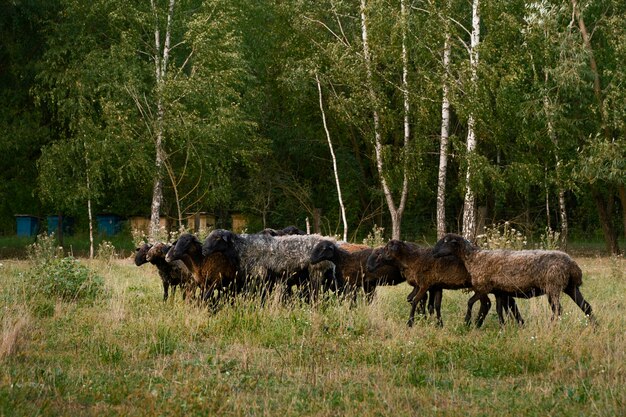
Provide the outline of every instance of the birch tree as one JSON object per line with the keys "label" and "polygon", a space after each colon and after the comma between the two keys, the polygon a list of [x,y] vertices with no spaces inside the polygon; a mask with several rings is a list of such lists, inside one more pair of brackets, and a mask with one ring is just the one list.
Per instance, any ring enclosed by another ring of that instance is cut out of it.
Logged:
{"label": "birch tree", "polygon": [[333,169],[337,191],[343,225],[343,240],[347,242],[348,230],[348,226],[345,207],[343,201],[337,166],[337,162],[331,139],[326,120],[323,102],[323,98],[321,85],[317,72],[315,75],[319,98],[319,104],[322,117],[323,125],[327,140],[333,164]]}
{"label": "birch tree", "polygon": [[[382,131],[379,112],[376,106],[378,101],[374,87],[371,50],[369,46],[367,8],[366,0],[360,0],[360,14],[363,57],[366,75],[366,88],[373,107],[372,112],[374,135],[374,146],[377,169],[383,191],[392,222],[392,239],[400,239],[400,233],[402,217],[405,208],[408,189],[407,156],[410,135],[408,119],[408,84],[406,78],[407,71],[406,40],[404,29],[402,55],[403,53],[403,69],[404,109],[404,133],[403,180],[400,201],[397,206],[386,178],[382,152]],[[407,13],[403,0],[401,4],[402,10],[403,26],[406,26]]]}
{"label": "birch tree", "polygon": [[437,221],[437,237],[440,238],[444,236],[446,232],[446,214],[445,210],[447,169],[448,159],[448,144],[450,128],[450,103],[448,74],[450,70],[451,42],[449,29],[446,24],[446,32],[443,51],[443,68],[442,91],[441,120],[440,150],[439,155],[438,185],[437,190],[437,209],[436,213]]}
{"label": "birch tree", "polygon": [[[462,233],[467,238],[473,238],[476,232],[476,216],[475,197],[472,185],[473,166],[472,161],[476,146],[476,117],[472,110],[468,117],[467,152],[467,167],[465,179],[465,193],[463,211],[463,218]],[[478,72],[479,58],[478,47],[480,40],[480,25],[479,0],[473,0],[472,5],[472,26],[470,48],[470,69],[471,73],[470,86],[470,91],[475,91],[478,79]]]}
{"label": "birch tree", "polygon": [[164,39],[161,39],[161,32],[159,14],[154,0],[150,1],[151,8],[154,18],[154,42],[153,59],[155,67],[156,99],[156,106],[157,110],[154,131],[155,157],[155,170],[152,197],[150,223],[150,240],[155,241],[160,229],[160,213],[163,196],[163,175],[164,153],[163,145],[164,125],[163,126],[165,113],[162,93],[167,75],[171,44],[172,30],[172,21],[174,17],[175,0],[169,0],[169,4],[166,17],[166,23]]}

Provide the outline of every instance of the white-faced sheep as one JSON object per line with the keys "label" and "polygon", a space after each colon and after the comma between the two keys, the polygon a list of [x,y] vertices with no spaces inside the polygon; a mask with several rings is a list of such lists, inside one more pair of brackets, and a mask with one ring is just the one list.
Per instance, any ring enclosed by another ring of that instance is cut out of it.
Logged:
{"label": "white-faced sheep", "polygon": [[210,298],[214,305],[225,292],[236,292],[238,288],[237,277],[237,267],[227,257],[220,253],[211,254],[209,257],[202,254],[202,243],[192,234],[187,233],[180,236],[168,253],[165,259],[169,262],[184,262],[191,271],[194,280],[196,284],[201,290],[201,299],[207,302]]}
{"label": "white-faced sheep", "polygon": [[323,285],[330,272],[332,276],[333,264],[328,262],[313,266],[310,265],[310,255],[315,244],[323,238],[317,235],[298,235],[275,237],[261,234],[253,235],[238,235],[228,230],[216,229],[208,236],[202,247],[204,255],[220,252],[227,256],[237,266],[239,271],[249,282],[249,286],[261,288],[263,295],[267,290],[271,290],[276,282],[284,285],[287,291],[296,280],[308,280],[299,284],[311,285],[315,291]]}
{"label": "white-faced sheep", "polygon": [[330,240],[322,240],[316,244],[311,254],[311,264],[315,265],[323,261],[331,261],[335,266],[335,274],[338,279],[344,281],[345,288],[345,292],[352,295],[353,300],[356,296],[357,290],[362,287],[369,301],[371,299],[378,284],[396,285],[406,280],[395,266],[385,266],[378,269],[374,272],[368,272],[367,267],[367,259],[372,254],[373,249],[367,246],[350,244],[339,244]]}
{"label": "white-faced sheep", "polygon": [[[444,289],[463,289],[472,287],[470,276],[460,260],[455,258],[437,259],[433,256],[432,250],[420,247],[414,244],[397,240],[391,240],[383,247],[375,251],[368,260],[368,270],[373,271],[384,265],[393,265],[400,270],[414,290],[409,297],[411,297],[412,307],[408,325],[412,326],[417,303],[424,297],[429,289],[440,291]],[[491,305],[487,295],[480,296],[481,306],[479,317],[485,317]],[[442,325],[440,309],[441,299],[441,293],[435,292],[435,307],[438,323]]]}
{"label": "white-faced sheep", "polygon": [[[146,263],[150,263],[156,266],[163,285],[163,300],[166,301],[169,295],[169,287],[172,286],[172,293],[174,297],[177,286],[185,287],[191,280],[191,275],[190,271],[182,262],[170,263],[165,261],[165,256],[157,255],[157,251],[152,249],[154,249],[153,245],[146,243],[136,249],[135,260],[135,265],[140,266]],[[159,248],[159,253],[166,253],[171,247],[161,244],[157,244]],[[187,295],[183,292],[183,298]]]}
{"label": "white-faced sheep", "polygon": [[582,283],[582,271],[573,259],[565,253],[560,251],[536,250],[482,250],[474,246],[460,235],[454,234],[447,234],[437,242],[433,250],[436,257],[456,257],[464,264],[471,277],[472,286],[478,294],[485,295],[489,293],[500,294],[506,294],[526,298],[546,294],[553,312],[553,319],[561,313],[560,292],[566,292],[592,322],[595,322],[591,307],[581,294],[579,288]]}

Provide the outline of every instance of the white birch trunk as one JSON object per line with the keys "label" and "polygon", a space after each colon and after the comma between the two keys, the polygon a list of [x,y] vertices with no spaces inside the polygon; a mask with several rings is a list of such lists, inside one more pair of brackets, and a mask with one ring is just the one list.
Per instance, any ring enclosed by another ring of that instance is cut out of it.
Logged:
{"label": "white birch trunk", "polygon": [[397,232],[394,227],[392,235],[394,239],[400,239],[400,229],[401,221],[408,193],[408,156],[410,140],[410,124],[409,120],[410,110],[410,103],[408,79],[408,70],[409,62],[408,58],[407,41],[408,13],[406,5],[406,0],[401,0],[402,34],[402,53],[403,71],[402,84],[404,104],[404,133],[403,156],[403,183],[400,201],[396,214],[397,222]]}
{"label": "white birch trunk", "polygon": [[325,131],[333,163],[333,168],[341,213],[343,224],[343,240],[347,242],[348,228],[345,207],[343,201],[339,178],[336,159],[329,132],[327,125],[323,103],[323,98],[321,86],[318,75],[315,74],[319,96],[319,104],[323,122],[323,126]]}
{"label": "white birch trunk", "polygon": [[448,148],[450,121],[450,108],[449,93],[448,76],[450,61],[451,46],[449,33],[446,33],[446,37],[444,45],[443,58],[443,68],[444,72],[442,100],[442,108],[441,112],[442,116],[441,132],[440,151],[438,179],[437,202],[437,235],[438,239],[443,237],[446,232],[445,196],[447,175]]}
{"label": "white birch trunk", "polygon": [[151,0],[151,5],[155,20],[154,34],[155,38],[155,51],[154,55],[155,67],[155,74],[157,98],[157,118],[155,124],[155,169],[153,189],[153,195],[151,207],[150,232],[149,240],[156,241],[159,231],[159,227],[160,209],[162,201],[162,186],[164,154],[163,149],[163,133],[164,129],[163,125],[165,112],[161,92],[167,71],[171,41],[171,26],[174,12],[175,0],[170,0],[168,9],[165,39],[163,49],[161,49],[161,45],[159,25],[157,10],[154,0]]}
{"label": "white birch trunk", "polygon": [[[365,64],[368,93],[373,106],[373,115],[375,140],[374,145],[376,160],[376,164],[385,197],[392,221],[392,239],[399,239],[400,235],[401,219],[404,208],[408,186],[406,171],[406,156],[404,162],[405,173],[401,200],[400,205],[397,209],[388,184],[385,178],[382,157],[382,143],[380,121],[379,115],[376,106],[376,96],[373,85],[372,59],[369,47],[367,27],[366,4],[366,0],[361,0],[360,5],[360,9],[363,49],[363,53]],[[405,140],[407,137],[405,132]],[[405,149],[407,143],[405,142]]]}
{"label": "white birch trunk", "polygon": [[[89,259],[94,259],[94,246],[93,225],[93,221],[92,206],[91,197],[88,197],[87,204],[88,211],[89,229],[89,238],[90,244],[89,255]],[[86,177],[87,189],[88,195],[90,195],[90,179],[89,174],[87,169]]]}
{"label": "white birch trunk", "polygon": [[[465,181],[466,185],[466,189],[464,201],[463,222],[463,228],[462,232],[463,236],[470,239],[474,238],[476,231],[476,219],[475,198],[471,183],[473,171],[472,161],[472,157],[476,147],[475,118],[473,112],[470,112],[468,119],[467,154],[467,169]],[[472,27],[470,49],[471,85],[470,91],[474,91],[477,83],[477,69],[479,61],[479,57],[477,48],[480,41],[480,25],[479,0],[473,0],[472,9]]]}
{"label": "white birch trunk", "polygon": [[[547,90],[548,76],[546,73],[545,78],[545,83],[546,83],[543,101],[544,101],[544,111],[546,116],[548,135],[554,145],[556,166],[555,168],[558,191],[559,213],[561,226],[560,235],[561,247],[564,251],[567,247],[568,233],[568,222],[565,197],[565,191],[561,183],[561,177],[560,173],[562,161],[559,156],[558,141],[552,122],[552,116]],[[550,227],[549,222],[547,227]]]}

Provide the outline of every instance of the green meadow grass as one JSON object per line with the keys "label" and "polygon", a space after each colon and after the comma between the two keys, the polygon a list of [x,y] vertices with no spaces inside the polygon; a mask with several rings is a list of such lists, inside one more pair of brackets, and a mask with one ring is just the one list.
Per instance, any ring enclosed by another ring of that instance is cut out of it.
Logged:
{"label": "green meadow grass", "polygon": [[130,260],[84,262],[104,277],[106,292],[95,301],[70,302],[34,297],[23,285],[30,263],[23,261],[0,260],[1,339],[0,350],[0,416],[40,415],[51,416],[109,415],[314,416],[414,416],[418,415],[469,416],[626,416],[626,261],[622,258],[576,258],[584,272],[583,293],[597,314],[599,325],[594,329],[568,296],[562,299],[564,313],[560,321],[552,323],[546,297],[517,302],[526,321],[524,328],[511,324],[501,328],[493,311],[481,329],[467,328],[462,321],[468,294],[460,291],[445,291],[442,312],[445,325],[439,329],[433,320],[419,320],[411,330],[406,327],[408,285],[380,288],[372,305],[359,301],[355,306],[329,299],[314,307],[296,302],[284,306],[272,298],[263,307],[255,300],[238,300],[214,313],[183,302],[179,294],[164,304],[157,272],[151,265],[136,268]]}

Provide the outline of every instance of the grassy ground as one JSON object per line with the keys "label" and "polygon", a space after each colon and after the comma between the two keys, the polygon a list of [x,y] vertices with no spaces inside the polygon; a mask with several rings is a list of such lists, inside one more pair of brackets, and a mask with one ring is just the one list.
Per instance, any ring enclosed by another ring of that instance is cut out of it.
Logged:
{"label": "grassy ground", "polygon": [[213,314],[177,299],[163,304],[158,276],[150,264],[137,269],[129,260],[87,263],[105,278],[107,293],[92,303],[33,299],[22,285],[29,265],[26,261],[0,261],[1,339],[0,352],[0,415],[103,415],[328,416],[503,415],[606,416],[626,415],[626,261],[622,258],[576,258],[585,273],[582,291],[595,310],[600,324],[594,330],[569,298],[563,299],[564,315],[558,323],[551,323],[546,298],[518,301],[527,325],[499,327],[493,312],[482,329],[469,329],[461,323],[468,294],[458,291],[445,291],[443,309],[444,329],[437,328],[431,320],[419,321],[412,330],[405,327],[408,310],[406,284],[380,290],[371,306],[361,302],[354,307],[330,300],[314,308],[304,305],[281,305],[274,301],[263,307],[240,301]]}

